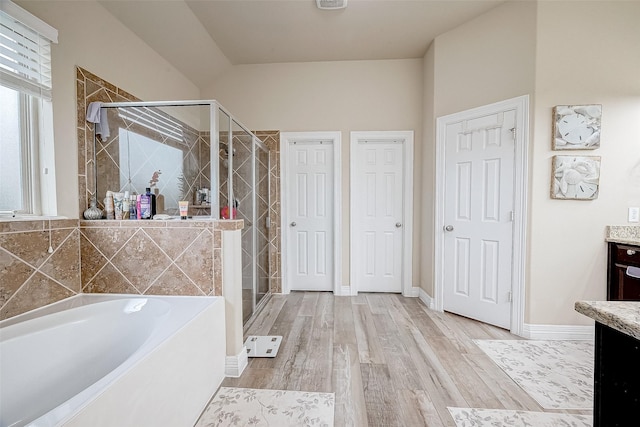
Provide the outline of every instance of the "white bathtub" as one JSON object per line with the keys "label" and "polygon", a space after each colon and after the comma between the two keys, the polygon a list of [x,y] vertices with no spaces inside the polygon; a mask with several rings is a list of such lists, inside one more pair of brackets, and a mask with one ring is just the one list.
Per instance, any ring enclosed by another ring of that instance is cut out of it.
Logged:
{"label": "white bathtub", "polygon": [[0,322],[0,426],[92,426],[154,426],[191,427],[224,378],[225,360],[224,298],[220,297],[145,296],[104,294],[83,294]]}

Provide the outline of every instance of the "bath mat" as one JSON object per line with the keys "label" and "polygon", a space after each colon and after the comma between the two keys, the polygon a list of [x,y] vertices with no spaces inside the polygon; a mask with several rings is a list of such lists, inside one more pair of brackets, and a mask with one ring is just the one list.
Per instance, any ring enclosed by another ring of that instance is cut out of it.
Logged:
{"label": "bath mat", "polygon": [[592,341],[522,340],[473,340],[477,345],[527,393],[545,409],[593,409],[593,380],[594,354]]}
{"label": "bath mat", "polygon": [[294,391],[221,387],[202,414],[195,427],[249,426],[290,427],[312,426],[317,427],[333,427],[334,423],[335,401],[335,393],[322,393]]}
{"label": "bath mat", "polygon": [[247,349],[247,357],[267,357],[272,358],[276,356],[278,352],[282,340],[282,336],[248,336],[244,344]]}
{"label": "bath mat", "polygon": [[456,427],[529,427],[533,426],[538,427],[592,427],[592,416],[560,413],[536,412],[513,410],[480,409],[472,408],[461,408],[447,407],[456,424]]}

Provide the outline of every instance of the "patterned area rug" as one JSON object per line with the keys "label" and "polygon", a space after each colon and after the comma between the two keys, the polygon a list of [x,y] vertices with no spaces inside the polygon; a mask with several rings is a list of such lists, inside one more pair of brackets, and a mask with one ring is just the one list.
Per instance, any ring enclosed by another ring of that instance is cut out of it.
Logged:
{"label": "patterned area rug", "polygon": [[459,408],[447,407],[456,423],[456,427],[554,427],[592,427],[592,415],[581,415],[507,410],[482,409],[470,408]]}
{"label": "patterned area rug", "polygon": [[276,390],[221,387],[201,416],[195,427],[240,426],[298,427],[302,426],[325,427],[332,427],[334,423],[335,397],[333,393],[322,393]]}
{"label": "patterned area rug", "polygon": [[593,409],[593,372],[594,360],[593,341],[567,341],[503,340],[473,340],[479,347],[523,389],[545,409]]}

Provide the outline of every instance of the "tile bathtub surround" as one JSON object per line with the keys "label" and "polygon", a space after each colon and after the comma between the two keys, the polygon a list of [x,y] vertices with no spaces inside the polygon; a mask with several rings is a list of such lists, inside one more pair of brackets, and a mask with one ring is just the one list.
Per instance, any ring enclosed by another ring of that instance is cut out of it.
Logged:
{"label": "tile bathtub surround", "polygon": [[[81,292],[81,283],[79,241],[80,237],[77,220],[37,220],[33,221],[14,221],[0,222],[0,321],[74,295]],[[50,244],[53,252],[48,253]]]}
{"label": "tile bathtub surround", "polygon": [[[123,293],[169,295],[222,295],[222,230],[242,230],[244,221],[115,221],[40,220],[0,222],[0,321],[83,292]],[[48,252],[50,241],[53,252]]]}
{"label": "tile bathtub surround", "polygon": [[164,295],[186,295],[197,296],[222,295],[222,230],[242,229],[244,221],[109,221],[80,221],[80,239],[83,293],[120,293]]}

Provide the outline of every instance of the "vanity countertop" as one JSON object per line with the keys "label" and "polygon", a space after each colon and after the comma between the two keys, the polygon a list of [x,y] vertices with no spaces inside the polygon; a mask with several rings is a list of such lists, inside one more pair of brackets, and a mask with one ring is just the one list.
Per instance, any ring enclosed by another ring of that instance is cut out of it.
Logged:
{"label": "vanity countertop", "polygon": [[622,243],[623,244],[640,245],[640,226],[606,226],[606,242]]}
{"label": "vanity countertop", "polygon": [[575,304],[575,310],[580,313],[616,330],[632,337],[640,340],[640,301],[577,301]]}

